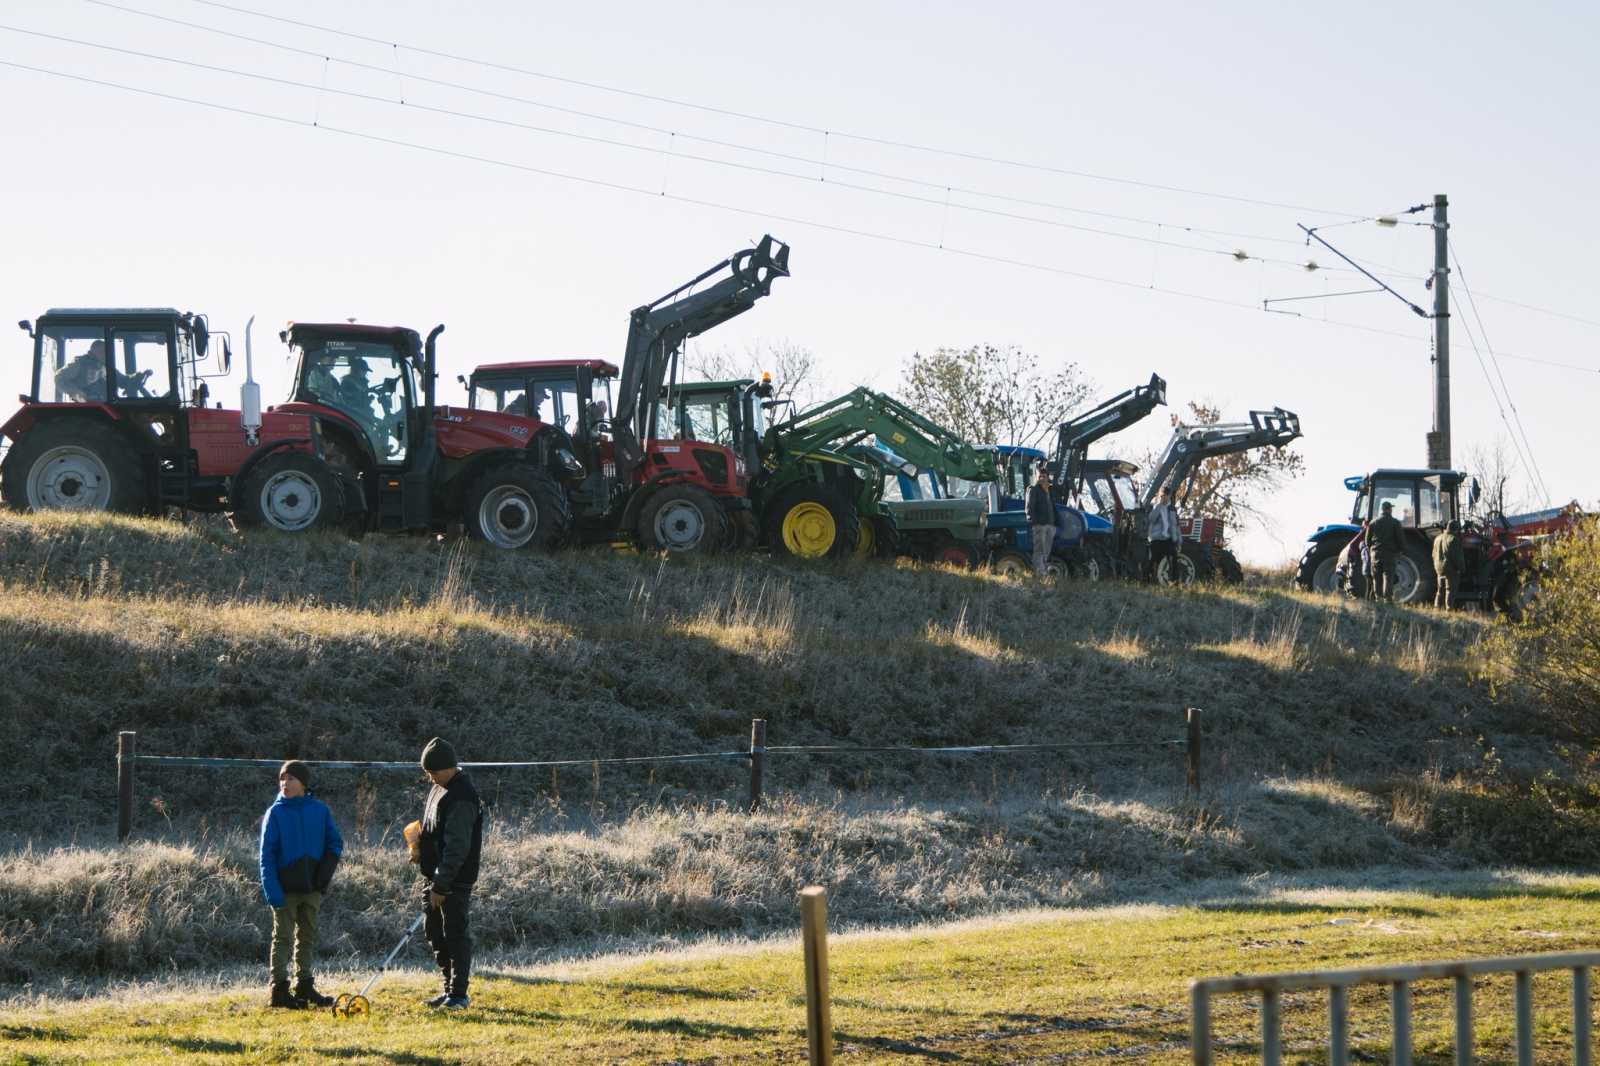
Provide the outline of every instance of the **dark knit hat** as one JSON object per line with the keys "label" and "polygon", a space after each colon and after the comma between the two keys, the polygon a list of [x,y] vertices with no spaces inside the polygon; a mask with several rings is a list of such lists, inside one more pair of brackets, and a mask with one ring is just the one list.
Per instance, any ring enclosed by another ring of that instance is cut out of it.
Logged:
{"label": "dark knit hat", "polygon": [[450,743],[442,738],[435,737],[426,744],[421,754],[421,765],[424,770],[432,772],[455,767],[458,765],[455,751]]}
{"label": "dark knit hat", "polygon": [[310,780],[310,770],[307,764],[298,760],[289,760],[284,762],[280,768],[279,777],[287,774],[299,780],[303,786],[309,788]]}

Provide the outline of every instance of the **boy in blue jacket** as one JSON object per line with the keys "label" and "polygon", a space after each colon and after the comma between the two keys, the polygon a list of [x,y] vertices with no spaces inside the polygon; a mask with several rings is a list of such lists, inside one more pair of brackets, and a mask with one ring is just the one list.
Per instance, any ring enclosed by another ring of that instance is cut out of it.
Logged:
{"label": "boy in blue jacket", "polygon": [[[283,763],[278,775],[280,793],[263,818],[259,854],[260,879],[264,899],[273,909],[273,933],[270,954],[272,985],[269,1007],[294,1009],[330,1005],[334,1000],[315,990],[312,969],[317,940],[317,922],[323,894],[330,883],[344,844],[327,806],[309,794],[310,769],[304,762],[292,760]],[[292,949],[296,983],[292,995],[287,978]]]}

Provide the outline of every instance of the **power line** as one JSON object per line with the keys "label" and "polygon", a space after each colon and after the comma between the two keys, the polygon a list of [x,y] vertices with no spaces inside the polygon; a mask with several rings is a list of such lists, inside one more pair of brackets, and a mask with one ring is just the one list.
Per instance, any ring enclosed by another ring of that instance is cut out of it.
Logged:
{"label": "power line", "polygon": [[[104,43],[0,24],[0,30],[80,46],[211,72],[316,92],[354,99],[472,121],[658,155],[661,149],[625,141],[530,124],[466,111],[405,102],[379,95],[306,82]],[[1237,260],[1252,260],[1304,270],[1302,263],[1233,250],[1206,247],[1087,226],[1057,220],[835,180],[824,184],[860,193],[1005,219]],[[822,182],[812,176],[779,169],[677,151],[675,157],[723,167],[814,184]]]}
{"label": "power line", "polygon": [[1486,300],[1501,303],[1595,327],[1600,327],[1600,320],[1591,319],[1570,313],[1530,304],[1502,297],[1494,296],[1487,293],[1477,293],[1479,297]]}
{"label": "power line", "polygon": [[817,135],[827,138],[835,137],[883,146],[1020,169],[1270,208],[1356,218],[1363,217],[1360,213],[1299,205],[1089,172],[864,134],[853,133],[564,76],[542,71],[390,40],[286,17],[214,0],[192,0],[201,5],[387,47],[554,82]]}
{"label": "power line", "polygon": [[[1217,236],[1299,247],[1302,242],[1293,238],[1213,228],[1139,216],[1095,210],[1051,201],[1010,195],[977,188],[939,182],[878,169],[857,166],[726,140],[560,105],[463,83],[413,73],[402,75],[390,68],[210,26],[205,24],[130,7],[107,0],[83,0],[88,4],[298,55],[496,99],[650,133],[783,160],[816,168],[818,174],[787,175],[800,179],[828,183],[827,172],[831,170],[904,183],[946,194],[954,193],[1015,204],[1181,231],[1202,236]],[[583,136],[539,127],[523,127],[562,136]],[[1306,265],[1278,259],[1274,262],[1304,269]],[[662,149],[628,145],[657,154]],[[699,161],[723,163],[702,157],[688,156]],[[409,103],[402,97],[393,102],[403,105]],[[1404,275],[1403,269],[1382,267]],[[1343,269],[1318,267],[1320,271]],[[472,115],[485,121],[499,121]]]}
{"label": "power line", "polygon": [[1456,242],[1452,239],[1449,243],[1450,255],[1462,288],[1465,292],[1480,334],[1484,340],[1484,345],[1494,366],[1502,390],[1527,450],[1528,458],[1534,469],[1535,482],[1544,496],[1547,507],[1550,502],[1551,496],[1534,457],[1532,448],[1518,410],[1511,396],[1500,365],[1479,314],[1457,253]]}
{"label": "power line", "polygon": [[[1548,502],[1548,494],[1535,476],[1534,469],[1516,433],[1506,415],[1505,405],[1496,387],[1475,335],[1470,326],[1463,317],[1461,324],[1484,375],[1487,387],[1516,454],[1534,489],[1542,493]],[[1450,298],[1459,313],[1461,310],[1460,301],[1452,291]]]}
{"label": "power line", "polygon": [[1514,354],[1498,350],[1497,355],[1501,358],[1535,363],[1565,369],[1588,373],[1600,374],[1600,367],[1588,367],[1575,364],[1528,356]]}
{"label": "power line", "polygon": [[[1254,304],[1096,274],[954,246],[723,203],[515,162],[306,120],[2,59],[0,65],[43,75],[269,121],[507,169],[751,217],[796,224],[815,229],[1063,276],[1129,289],[1144,291],[1253,312],[1259,310]],[[1413,334],[1332,319],[1308,319],[1326,325],[1414,341],[1419,338]]]}

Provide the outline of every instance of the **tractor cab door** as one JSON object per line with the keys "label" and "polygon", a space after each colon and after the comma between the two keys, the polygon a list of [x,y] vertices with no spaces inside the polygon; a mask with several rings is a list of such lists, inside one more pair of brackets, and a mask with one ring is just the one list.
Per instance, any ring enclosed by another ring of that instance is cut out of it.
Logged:
{"label": "tractor cab door", "polygon": [[1446,485],[1439,475],[1422,478],[1418,484],[1418,508],[1417,529],[1439,531],[1457,517],[1456,493],[1454,484]]}
{"label": "tractor cab door", "polygon": [[426,419],[416,401],[417,382],[409,360],[391,346],[381,342],[327,338],[306,352],[299,398],[331,408],[345,415],[361,429],[380,467],[405,467],[414,450],[412,443]]}

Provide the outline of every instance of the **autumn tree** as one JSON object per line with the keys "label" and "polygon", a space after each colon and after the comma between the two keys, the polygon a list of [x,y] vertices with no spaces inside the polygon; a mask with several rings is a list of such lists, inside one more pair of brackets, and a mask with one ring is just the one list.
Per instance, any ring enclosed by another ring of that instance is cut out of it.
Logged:
{"label": "autumn tree", "polygon": [[[1478,511],[1511,514],[1531,509],[1535,496],[1518,455],[1504,436],[1489,443],[1481,443],[1467,449],[1465,470],[1478,479],[1480,488]],[[1466,499],[1464,493],[1461,497],[1461,506],[1465,511]]]}
{"label": "autumn tree", "polygon": [[1076,364],[1070,362],[1053,372],[1041,371],[1038,357],[1015,346],[982,345],[963,348],[939,348],[929,354],[914,353],[904,368],[899,398],[967,442],[1038,446],[1051,450],[1050,433],[1089,398],[1093,385]]}
{"label": "autumn tree", "polygon": [[[1259,509],[1258,502],[1304,472],[1304,458],[1289,445],[1281,447],[1262,447],[1206,459],[1197,466],[1185,488],[1181,485],[1176,493],[1186,514],[1220,519],[1229,529],[1238,528],[1241,522],[1265,522],[1269,517]],[[1205,402],[1189,401],[1187,417],[1181,419],[1181,424],[1192,427],[1217,425],[1223,421],[1219,407]],[[1151,456],[1143,468],[1146,476],[1152,475],[1159,456]]]}

